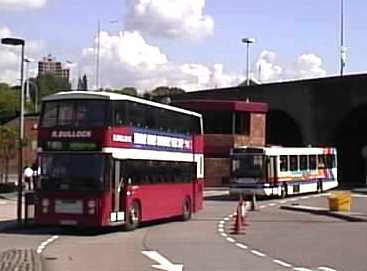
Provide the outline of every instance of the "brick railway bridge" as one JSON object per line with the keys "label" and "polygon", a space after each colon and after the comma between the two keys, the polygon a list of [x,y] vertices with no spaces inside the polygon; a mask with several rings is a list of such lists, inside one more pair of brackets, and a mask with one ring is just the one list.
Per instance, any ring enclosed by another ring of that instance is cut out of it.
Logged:
{"label": "brick railway bridge", "polygon": [[363,150],[367,143],[367,74],[334,77],[267,84],[216,89],[212,89],[186,93],[174,96],[172,101],[186,99],[213,99],[236,100],[247,100],[267,103],[269,107],[266,123],[266,144],[271,144],[287,146],[336,146],[338,151],[338,174],[341,185],[345,187],[365,185],[366,175],[366,161]]}

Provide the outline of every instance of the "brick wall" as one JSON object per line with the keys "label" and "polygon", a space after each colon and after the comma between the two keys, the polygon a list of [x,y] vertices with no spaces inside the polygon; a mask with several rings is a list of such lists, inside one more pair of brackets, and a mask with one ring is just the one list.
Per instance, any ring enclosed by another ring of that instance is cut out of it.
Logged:
{"label": "brick wall", "polygon": [[205,158],[205,168],[204,166],[205,174],[205,181],[206,179],[205,186],[208,187],[216,187],[223,186],[227,185],[228,179],[230,175],[230,159],[228,158]]}

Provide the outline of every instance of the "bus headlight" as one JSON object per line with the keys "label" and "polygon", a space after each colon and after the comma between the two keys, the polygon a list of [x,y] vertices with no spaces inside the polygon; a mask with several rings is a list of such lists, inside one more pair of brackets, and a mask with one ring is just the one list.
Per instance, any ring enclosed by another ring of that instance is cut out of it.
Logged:
{"label": "bus headlight", "polygon": [[95,208],[96,207],[96,203],[95,200],[89,200],[88,203],[88,207],[91,208]]}
{"label": "bus headlight", "polygon": [[42,206],[44,207],[48,207],[50,203],[49,199],[45,198],[43,199],[42,200]]}
{"label": "bus headlight", "polygon": [[88,209],[88,214],[90,215],[94,215],[95,214],[95,210],[93,207],[92,209]]}

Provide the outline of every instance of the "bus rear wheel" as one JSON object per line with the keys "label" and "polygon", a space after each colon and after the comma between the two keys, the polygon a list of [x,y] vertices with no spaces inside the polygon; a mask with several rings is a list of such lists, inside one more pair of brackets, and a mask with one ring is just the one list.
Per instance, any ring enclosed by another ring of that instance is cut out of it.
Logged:
{"label": "bus rear wheel", "polygon": [[140,206],[138,203],[139,202],[134,201],[130,206],[128,210],[126,222],[125,229],[129,231],[136,229],[139,226],[140,222],[141,215]]}
{"label": "bus rear wheel", "polygon": [[182,221],[186,221],[190,219],[191,219],[192,215],[192,211],[191,200],[188,198],[186,198],[183,203],[182,206],[182,214],[181,219]]}

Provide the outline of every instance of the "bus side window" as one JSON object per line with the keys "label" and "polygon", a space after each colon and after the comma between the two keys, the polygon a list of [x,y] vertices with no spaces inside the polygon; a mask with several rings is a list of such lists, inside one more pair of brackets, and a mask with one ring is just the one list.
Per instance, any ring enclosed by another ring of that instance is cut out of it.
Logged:
{"label": "bus side window", "polygon": [[290,170],[293,171],[298,171],[299,169],[298,160],[298,156],[296,155],[290,155]]}
{"label": "bus side window", "polygon": [[288,156],[284,155],[281,155],[280,158],[280,171],[288,171]]}
{"label": "bus side window", "polygon": [[311,170],[315,170],[316,168],[316,155],[310,155],[309,158],[309,169]]}
{"label": "bus side window", "polygon": [[307,170],[308,168],[308,161],[307,157],[308,159],[307,155],[300,155],[300,170]]}

